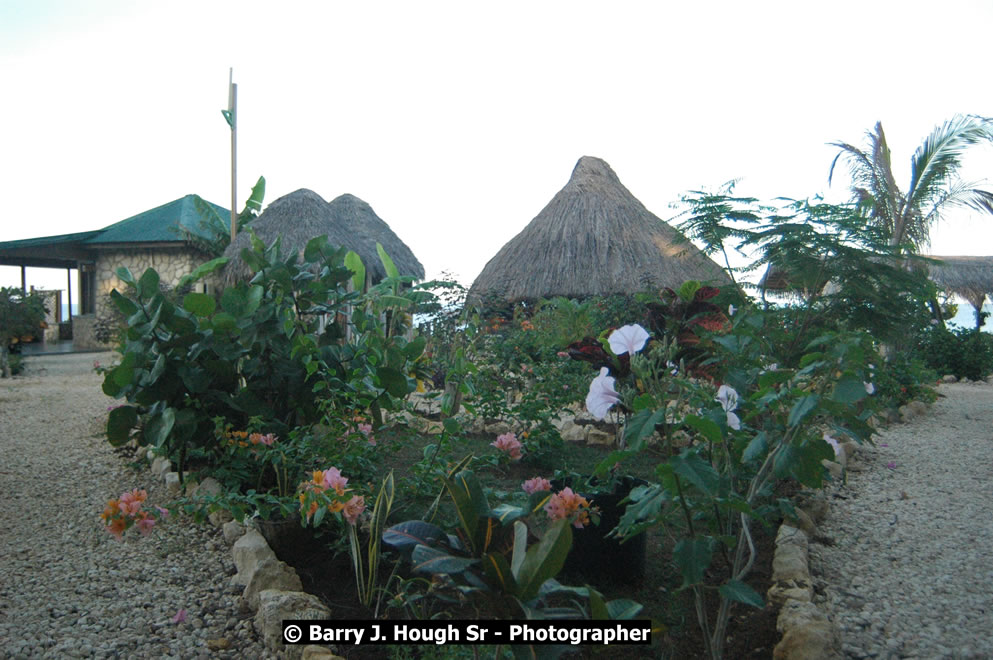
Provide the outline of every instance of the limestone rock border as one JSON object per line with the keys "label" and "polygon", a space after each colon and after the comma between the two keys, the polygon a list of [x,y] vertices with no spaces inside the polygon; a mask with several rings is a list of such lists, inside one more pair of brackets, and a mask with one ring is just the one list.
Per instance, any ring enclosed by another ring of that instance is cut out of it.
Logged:
{"label": "limestone rock border", "polygon": [[[828,495],[842,487],[844,475],[858,448],[857,444],[851,441],[842,443],[836,461],[823,461],[834,481],[832,485],[799,496],[796,508],[796,520],[786,521],[780,527],[776,540],[772,571],[771,585],[767,593],[768,600],[780,607],[776,630],[783,635],[773,651],[773,660],[836,660],[842,658],[840,633],[836,625],[813,601],[814,592],[809,563],[809,542],[816,537],[818,524],[825,518],[829,510]],[[917,400],[906,405],[888,419],[892,422],[906,421],[927,411],[927,405]]]}
{"label": "limestone rock border", "polygon": [[767,593],[768,600],[778,606],[777,631],[783,635],[773,650],[773,660],[836,660],[842,657],[840,633],[828,616],[813,602],[814,584],[809,565],[809,543],[817,535],[817,525],[823,521],[829,510],[827,493],[842,487],[845,471],[858,446],[854,441],[842,442],[835,461],[823,461],[834,480],[832,484],[817,491],[807,491],[796,498],[796,519],[783,522],[777,534],[772,567],[771,585]]}
{"label": "limestone rock border", "polygon": [[[232,584],[245,586],[238,605],[246,612],[254,612],[254,626],[268,651],[288,660],[345,660],[329,647],[317,645],[284,645],[282,637],[282,621],[286,619],[320,620],[332,618],[332,611],[316,597],[303,591],[301,579],[294,569],[278,559],[266,540],[253,524],[244,525],[233,520],[228,512],[216,512],[209,515],[210,523],[220,529],[225,541],[231,548],[232,558],[238,571],[231,579]],[[138,448],[137,455],[148,460],[151,473],[164,482],[170,494],[177,497],[184,494],[178,473],[173,471],[169,459],[155,455],[152,449]],[[188,479],[185,489],[186,496],[221,494],[222,486],[209,476],[200,483]]]}

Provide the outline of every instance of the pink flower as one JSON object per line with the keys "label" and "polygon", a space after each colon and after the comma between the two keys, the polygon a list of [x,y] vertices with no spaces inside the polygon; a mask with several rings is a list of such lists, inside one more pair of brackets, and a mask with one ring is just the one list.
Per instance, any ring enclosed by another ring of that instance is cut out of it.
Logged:
{"label": "pink flower", "polygon": [[359,423],[358,426],[358,431],[366,436],[368,444],[371,446],[376,446],[377,442],[375,438],[372,434],[373,428],[371,424],[367,423]]}
{"label": "pink flower", "polygon": [[529,496],[535,492],[550,491],[552,487],[550,481],[542,477],[534,477],[534,478],[527,480],[522,483],[522,488]]}
{"label": "pink flower", "polygon": [[608,342],[611,349],[617,356],[627,353],[632,355],[642,349],[650,337],[647,331],[639,325],[635,324],[630,324],[622,327],[612,332],[608,338]]}
{"label": "pink flower", "polygon": [[148,534],[156,524],[156,520],[153,518],[147,516],[143,516],[137,520],[136,524],[142,534]]}
{"label": "pink flower", "polygon": [[156,509],[162,518],[167,518],[169,515],[169,511],[165,508],[158,506],[153,507]]}
{"label": "pink flower", "polygon": [[339,495],[343,495],[348,481],[348,479],[342,476],[339,470],[335,467],[332,467],[324,471],[323,482],[324,488],[329,488],[334,490]]}
{"label": "pink flower", "polygon": [[895,469],[896,467],[896,466],[895,462],[889,462],[891,463],[887,463],[886,467],[891,469]]}
{"label": "pink flower", "polygon": [[565,351],[557,351],[556,355],[561,358],[567,358],[569,357],[569,353]]}
{"label": "pink flower", "polygon": [[553,495],[544,505],[544,509],[551,520],[556,520],[565,519],[568,515],[563,499],[557,495]]}
{"label": "pink flower", "polygon": [[515,433],[507,433],[498,436],[496,440],[489,444],[499,450],[507,453],[512,460],[518,460],[522,458],[521,445],[520,441],[516,439]]}
{"label": "pink flower", "polygon": [[172,619],[171,618],[172,622],[177,624],[186,621],[187,611],[183,608],[184,609],[179,609]]}
{"label": "pink flower", "polygon": [[572,525],[577,528],[581,528],[590,522],[588,513],[590,504],[585,498],[573,492],[571,488],[567,487],[552,496],[545,505],[544,509],[551,520],[558,520],[572,518]]}
{"label": "pink flower", "polygon": [[620,402],[621,398],[615,389],[615,379],[608,375],[609,371],[606,367],[602,367],[600,373],[591,383],[589,392],[586,399],[586,408],[596,419],[603,420],[612,406]]}
{"label": "pink flower", "polygon": [[349,501],[344,504],[343,514],[347,522],[352,525],[355,525],[359,517],[365,508],[364,497],[355,495]]}
{"label": "pink flower", "polygon": [[147,492],[144,490],[135,489],[131,491],[123,493],[119,499],[119,503],[120,509],[125,515],[134,516],[141,510],[143,501],[147,498]]}

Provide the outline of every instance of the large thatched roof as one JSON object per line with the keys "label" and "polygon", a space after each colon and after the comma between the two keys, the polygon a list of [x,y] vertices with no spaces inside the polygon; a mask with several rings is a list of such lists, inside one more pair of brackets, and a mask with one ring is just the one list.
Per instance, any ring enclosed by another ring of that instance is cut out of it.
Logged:
{"label": "large thatched roof", "polygon": [[490,260],[472,285],[471,295],[480,297],[493,296],[510,301],[531,300],[561,295],[582,298],[598,295],[628,294],[666,286],[676,288],[689,279],[723,284],[731,281],[720,267],[689,242],[683,241],[675,230],[649,211],[632,195],[604,160],[584,156],[578,162],[568,183],[528,225]]}
{"label": "large thatched roof", "polygon": [[976,308],[980,307],[985,296],[993,297],[993,256],[933,256],[936,263],[930,264],[930,277],[938,285],[965,298]]}
{"label": "large thatched roof", "polygon": [[[385,273],[376,250],[376,242],[382,244],[402,275],[424,278],[424,268],[410,250],[366,202],[349,194],[341,195],[329,203],[316,193],[307,189],[300,189],[271,202],[262,214],[248,226],[268,246],[278,237],[282,236],[282,248],[287,255],[291,249],[301,251],[312,238],[327,234],[330,244],[346,247],[360,255],[373,283],[385,277]],[[250,275],[250,270],[240,257],[242,250],[250,247],[249,233],[244,231],[226,248],[224,256],[231,258],[224,272],[224,284],[229,285]]]}

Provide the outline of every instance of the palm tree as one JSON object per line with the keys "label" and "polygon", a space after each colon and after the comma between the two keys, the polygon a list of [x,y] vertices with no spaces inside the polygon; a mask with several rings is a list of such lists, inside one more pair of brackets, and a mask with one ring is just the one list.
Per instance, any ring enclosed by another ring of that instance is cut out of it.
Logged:
{"label": "palm tree", "polygon": [[931,228],[946,208],[956,206],[993,213],[993,193],[976,187],[978,183],[962,181],[959,177],[962,156],[966,147],[983,142],[993,142],[993,120],[974,116],[956,116],[931,132],[911,158],[911,181],[906,193],[900,190],[893,175],[890,154],[881,123],[877,122],[874,131],[867,132],[867,150],[843,142],[831,143],[841,150],[832,162],[829,178],[829,186],[838,160],[844,157],[848,164],[852,179],[852,191],[856,201],[875,223],[889,235],[891,247],[906,244],[915,252],[928,245]]}

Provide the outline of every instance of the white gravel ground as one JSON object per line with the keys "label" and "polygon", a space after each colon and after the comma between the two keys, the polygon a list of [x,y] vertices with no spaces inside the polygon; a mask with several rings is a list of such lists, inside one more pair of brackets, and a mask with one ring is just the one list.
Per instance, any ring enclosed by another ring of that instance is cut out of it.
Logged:
{"label": "white gravel ground", "polygon": [[[131,471],[101,436],[108,405],[116,403],[101,392],[102,377],[93,372],[93,360],[110,363],[109,353],[29,357],[27,375],[0,381],[0,657],[7,658],[209,658],[262,658],[267,656],[252,627],[252,620],[239,613],[235,603],[241,589],[228,586],[234,569],[229,550],[218,532],[208,525],[198,526],[187,520],[166,522],[146,538],[130,531],[121,543],[104,530],[99,516],[107,500],[135,487],[148,489],[150,503],[164,505],[170,498],[146,471]],[[186,622],[172,622],[179,609],[186,611]],[[207,641],[227,646],[227,650],[208,650]]]}
{"label": "white gravel ground", "polygon": [[846,485],[832,501],[829,517],[819,529],[826,543],[811,543],[811,568],[823,593],[817,598],[841,629],[844,657],[894,659],[993,658],[993,385],[979,383],[943,385],[938,389],[942,396],[925,416],[889,428],[876,438],[876,446],[860,450]]}

